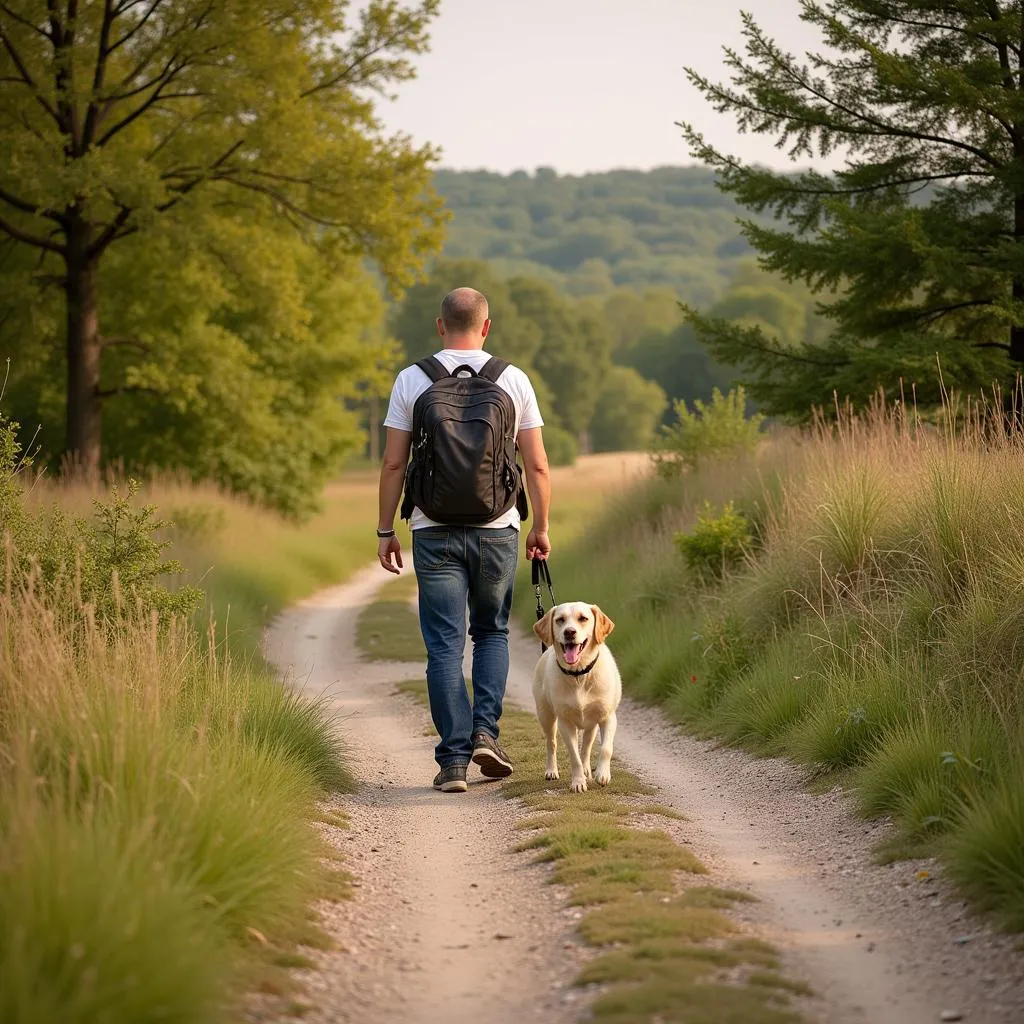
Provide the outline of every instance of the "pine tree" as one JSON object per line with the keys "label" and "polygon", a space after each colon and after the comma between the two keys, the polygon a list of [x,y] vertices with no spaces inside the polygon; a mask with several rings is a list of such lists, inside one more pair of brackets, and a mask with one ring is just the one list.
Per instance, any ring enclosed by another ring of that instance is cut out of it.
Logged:
{"label": "pine tree", "polygon": [[821,29],[825,47],[798,59],[764,33],[750,15],[743,15],[744,53],[726,49],[731,84],[715,84],[689,68],[688,75],[718,112],[734,115],[741,131],[771,135],[795,163],[842,155],[841,171],[784,173],[749,165],[710,146],[691,125],[681,125],[695,155],[718,171],[720,187],[752,211],[777,215],[774,226],[743,220],[743,229],[767,269],[813,286],[835,328],[828,340],[790,345],[759,327],[739,326],[689,310],[690,319],[718,357],[743,367],[753,396],[771,412],[804,415],[812,402],[831,405],[833,392],[862,401],[879,387],[915,389],[921,402],[938,400],[938,358],[945,382],[967,389],[1012,382],[1024,360],[1024,3],[993,0],[836,0],[828,6],[801,0],[801,19]]}

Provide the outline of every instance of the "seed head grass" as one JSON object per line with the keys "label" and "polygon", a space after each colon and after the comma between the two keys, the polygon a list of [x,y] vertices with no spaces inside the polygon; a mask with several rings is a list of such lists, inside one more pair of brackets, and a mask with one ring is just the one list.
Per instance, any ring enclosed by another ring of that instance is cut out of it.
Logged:
{"label": "seed head grass", "polygon": [[[258,656],[259,630],[284,604],[344,571],[345,554],[311,557],[330,529],[321,522],[319,537],[300,539],[300,528],[214,490],[176,482],[152,484],[136,500],[159,502],[182,522],[160,533],[207,587],[208,608],[195,621],[131,606],[120,598],[115,577],[104,606],[84,597],[72,544],[63,545],[71,561],[19,576],[20,544],[34,544],[46,530],[67,529],[70,519],[46,511],[50,500],[89,518],[92,490],[40,481],[26,497],[6,464],[0,470],[5,516],[6,562],[0,594],[0,928],[0,1019],[13,1024],[91,1024],[98,1021],[219,1023],[234,1018],[245,993],[256,990],[288,996],[295,987],[288,968],[307,961],[301,946],[326,947],[331,942],[311,916],[312,901],[346,896],[348,875],[323,857],[323,843],[311,825],[324,793],[351,785],[327,709],[287,692]],[[246,599],[232,606],[231,567],[245,581]],[[206,630],[210,611],[229,624]]]}
{"label": "seed head grass", "polygon": [[[841,781],[855,790],[864,814],[891,816],[896,826],[880,858],[938,853],[969,899],[1004,923],[1024,928],[1019,822],[1024,782],[1019,760],[1024,721],[1024,438],[985,407],[953,406],[938,429],[924,427],[901,407],[874,410],[806,431],[775,432],[755,453],[725,463],[705,462],[674,480],[650,479],[618,493],[588,525],[586,538],[557,552],[559,597],[597,602],[617,623],[611,640],[628,694],[658,704],[696,735],[723,738],[756,754],[788,755],[825,786]],[[709,504],[720,510],[730,504],[750,519],[752,541],[744,557],[716,579],[695,571],[679,553],[675,537],[693,530]],[[532,595],[520,588],[518,606],[525,624],[532,619]]]}

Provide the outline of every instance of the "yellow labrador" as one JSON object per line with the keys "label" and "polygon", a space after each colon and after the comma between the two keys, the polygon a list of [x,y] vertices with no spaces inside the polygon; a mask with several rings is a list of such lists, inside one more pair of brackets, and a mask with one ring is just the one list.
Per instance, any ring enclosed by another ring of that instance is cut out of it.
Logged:
{"label": "yellow labrador", "polygon": [[616,728],[616,712],[622,696],[621,678],[612,653],[604,643],[615,625],[596,605],[577,602],[557,605],[535,624],[534,630],[542,642],[548,646],[536,665],[532,686],[538,718],[545,735],[547,748],[546,779],[558,780],[556,725],[568,752],[572,764],[571,792],[584,792],[587,788],[587,779],[592,778],[591,755],[598,729],[602,732],[596,780],[603,787],[611,780],[610,765]]}

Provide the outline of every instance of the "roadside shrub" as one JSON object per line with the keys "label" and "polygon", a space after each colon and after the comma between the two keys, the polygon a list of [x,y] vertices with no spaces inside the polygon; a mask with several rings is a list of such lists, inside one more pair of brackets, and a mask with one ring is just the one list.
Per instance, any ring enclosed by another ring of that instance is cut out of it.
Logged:
{"label": "roadside shrub", "polygon": [[678,400],[673,404],[677,420],[670,426],[663,426],[652,453],[658,473],[664,476],[675,476],[687,469],[693,469],[702,461],[725,458],[753,451],[761,439],[760,428],[765,418],[759,413],[746,418],[746,398],[744,389],[739,387],[723,395],[719,389],[714,389],[710,405],[695,399],[693,412],[688,408],[685,400]]}
{"label": "roadside shrub", "polygon": [[690,532],[676,534],[675,541],[689,568],[703,579],[720,579],[726,570],[740,563],[753,542],[753,535],[748,518],[736,511],[731,500],[724,507],[720,515],[716,515],[711,504],[707,501],[698,515],[696,524]]}
{"label": "roadside shrub", "polygon": [[976,804],[964,815],[961,825],[946,844],[950,873],[963,892],[980,907],[993,913],[1003,926],[1014,931],[1024,931],[1024,781],[1024,765],[1017,764],[1017,772],[1009,773],[987,800]]}
{"label": "roadside shrub", "polygon": [[190,614],[203,598],[200,589],[191,586],[169,589],[163,580],[182,571],[180,563],[162,558],[171,541],[156,538],[174,524],[158,518],[155,505],[134,506],[139,486],[131,480],[125,494],[115,487],[109,501],[93,500],[93,520],[69,516],[56,506],[41,512],[25,508],[24,494],[19,477],[31,468],[31,460],[23,454],[16,435],[17,425],[0,417],[0,523],[7,555],[0,563],[0,588],[23,587],[42,588],[65,614],[75,614],[75,603],[89,604],[100,619],[113,623],[126,609],[165,616]]}

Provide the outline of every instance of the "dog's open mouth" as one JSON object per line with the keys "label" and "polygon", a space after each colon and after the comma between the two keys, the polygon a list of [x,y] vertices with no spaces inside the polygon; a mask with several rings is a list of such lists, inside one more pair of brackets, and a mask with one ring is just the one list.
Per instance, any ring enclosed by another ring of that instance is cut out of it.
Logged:
{"label": "dog's open mouth", "polygon": [[575,665],[581,658],[583,651],[587,644],[586,639],[581,643],[571,643],[561,644],[563,657],[567,665]]}

